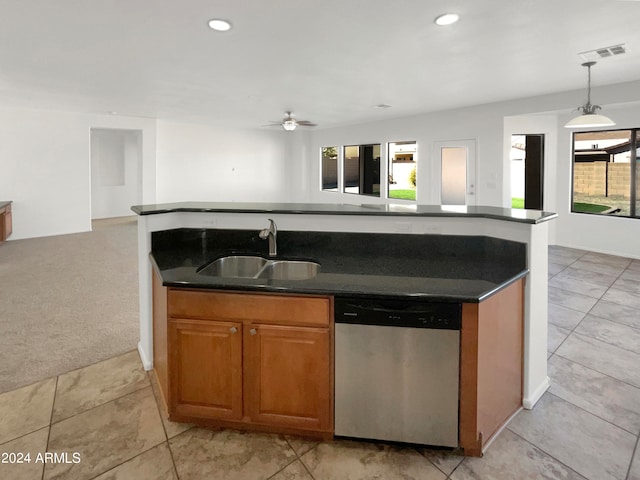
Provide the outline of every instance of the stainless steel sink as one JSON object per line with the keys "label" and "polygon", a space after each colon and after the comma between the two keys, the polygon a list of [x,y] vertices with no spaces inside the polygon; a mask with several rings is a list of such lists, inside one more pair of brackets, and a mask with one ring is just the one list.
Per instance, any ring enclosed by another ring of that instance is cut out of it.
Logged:
{"label": "stainless steel sink", "polygon": [[320,266],[318,263],[307,261],[288,261],[269,261],[262,269],[257,276],[257,278],[266,278],[280,280],[302,280],[312,278],[317,275]]}
{"label": "stainless steel sink", "polygon": [[211,276],[246,278],[252,278],[260,272],[267,262],[264,258],[256,256],[228,256],[217,259],[197,272],[200,274]]}
{"label": "stainless steel sink", "polygon": [[282,280],[303,280],[312,278],[316,276],[320,267],[318,263],[310,261],[294,260],[268,260],[262,257],[245,255],[233,255],[220,258],[201,268],[196,272],[202,275],[230,278],[252,278]]}

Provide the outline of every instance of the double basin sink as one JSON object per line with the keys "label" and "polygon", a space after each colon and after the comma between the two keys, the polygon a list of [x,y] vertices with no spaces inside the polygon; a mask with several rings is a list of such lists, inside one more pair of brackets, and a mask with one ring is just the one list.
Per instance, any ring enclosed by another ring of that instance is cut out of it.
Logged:
{"label": "double basin sink", "polygon": [[267,259],[260,256],[244,255],[232,255],[219,258],[197,270],[201,275],[231,278],[246,278],[280,280],[303,280],[315,277],[319,270],[320,266],[317,262],[299,260]]}

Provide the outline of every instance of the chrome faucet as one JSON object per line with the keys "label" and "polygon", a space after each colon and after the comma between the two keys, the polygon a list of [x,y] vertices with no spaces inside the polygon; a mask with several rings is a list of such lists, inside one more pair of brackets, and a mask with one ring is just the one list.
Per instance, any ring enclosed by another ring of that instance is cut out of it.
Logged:
{"label": "chrome faucet", "polygon": [[269,256],[277,256],[277,227],[273,219],[268,219],[270,223],[269,228],[264,229],[260,231],[259,236],[262,239],[268,239],[269,243]]}

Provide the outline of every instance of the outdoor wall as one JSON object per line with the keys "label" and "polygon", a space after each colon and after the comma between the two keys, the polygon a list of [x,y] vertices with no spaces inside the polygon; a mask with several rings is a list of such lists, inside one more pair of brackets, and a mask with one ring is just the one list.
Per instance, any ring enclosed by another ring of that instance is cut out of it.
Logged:
{"label": "outdoor wall", "polygon": [[147,180],[142,185],[142,198],[152,203],[155,199],[154,168],[155,156],[155,120],[103,115],[95,115],[48,110],[21,108],[0,108],[0,195],[3,200],[13,200],[13,233],[9,240],[86,231],[91,230],[90,128],[115,128],[139,130],[143,132],[143,174]]}
{"label": "outdoor wall", "polygon": [[245,201],[284,201],[289,197],[288,174],[285,168],[287,149],[285,132],[235,129],[222,129],[204,125],[187,124],[164,121],[157,121],[157,202],[200,201],[240,202]]}
{"label": "outdoor wall", "polygon": [[630,167],[629,163],[609,163],[607,169],[607,162],[601,161],[595,162],[579,162],[574,165],[574,193],[589,195],[610,196],[622,197],[626,199],[630,199]]}

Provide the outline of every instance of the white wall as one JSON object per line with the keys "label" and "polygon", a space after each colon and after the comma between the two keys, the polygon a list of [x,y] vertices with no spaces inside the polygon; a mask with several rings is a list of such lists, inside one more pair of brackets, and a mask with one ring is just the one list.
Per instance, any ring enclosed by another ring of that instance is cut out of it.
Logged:
{"label": "white wall", "polygon": [[130,206],[142,203],[141,189],[142,145],[142,132],[138,130],[100,129],[91,129],[91,215],[92,219],[106,218],[131,215]]}
{"label": "white wall", "polygon": [[290,201],[290,195],[286,170],[287,145],[285,132],[222,129],[203,125],[185,124],[166,121],[157,121],[157,202],[200,201],[236,201]]}
{"label": "white wall", "polygon": [[[85,231],[91,230],[90,193],[90,130],[95,127],[110,128],[139,129],[143,131],[143,171],[147,178],[153,178],[155,151],[155,120],[21,108],[0,108],[0,198],[13,201],[13,233],[10,240]],[[146,181],[143,187],[143,201],[153,202],[155,198],[155,183]]]}
{"label": "white wall", "polygon": [[[439,112],[378,122],[313,131],[308,148],[310,161],[308,174],[310,189],[305,200],[318,202],[359,203],[384,203],[384,192],[381,198],[354,195],[337,192],[320,192],[320,149],[324,146],[336,146],[370,143],[383,143],[415,140],[417,144],[417,201],[424,204],[439,203],[439,180],[434,173],[439,171],[439,166],[432,153],[433,144],[443,141],[475,140],[477,159],[477,204],[496,205],[502,203],[502,164],[493,160],[502,158],[502,136],[503,112],[494,105]],[[387,178],[387,156],[386,147],[381,148],[381,165],[383,178]],[[393,203],[400,202],[394,198]]]}
{"label": "white wall", "polygon": [[[555,224],[556,235],[555,240],[559,245],[636,258],[640,258],[640,218],[627,218],[605,215],[594,215],[571,213],[571,132],[561,127],[573,116],[569,115],[564,115],[559,118],[559,128],[556,172],[557,184],[557,200],[555,209],[559,216]],[[603,112],[615,121],[616,125],[613,129],[640,128],[640,105],[636,104],[625,107],[608,107]]]}
{"label": "white wall", "polygon": [[[562,126],[577,112],[571,111],[584,102],[584,90],[567,92],[397,119],[314,131],[306,147],[309,160],[305,172],[309,191],[299,194],[298,200],[331,203],[378,203],[390,201],[383,198],[345,194],[338,192],[321,192],[320,187],[320,147],[328,146],[417,140],[418,144],[418,203],[439,203],[437,185],[440,181],[433,146],[435,142],[468,139],[475,139],[477,143],[477,205],[511,206],[509,149],[511,133],[545,133],[545,163],[544,210],[559,213],[559,218],[550,224],[550,243],[579,248],[640,258],[640,220],[573,214],[569,213],[570,202],[571,132]],[[605,113],[617,118],[619,128],[640,127],[640,81],[592,88],[592,98],[605,106]],[[386,163],[386,155],[383,148],[382,164]]]}
{"label": "white wall", "polygon": [[[370,123],[325,129],[301,130],[295,132],[225,129],[148,119],[15,108],[0,108],[0,199],[13,200],[14,239],[90,230],[90,128],[142,130],[142,203],[185,201],[277,201],[355,203],[385,202],[383,198],[320,191],[320,150],[323,146],[416,140],[418,144],[418,202],[438,204],[435,185],[439,180],[432,150],[435,142],[474,139],[477,146],[477,204],[510,207],[509,141],[511,133],[544,133],[546,137],[545,209],[559,213],[559,219],[550,225],[550,242],[562,245],[639,257],[640,220],[570,214],[570,132],[562,127],[571,115],[570,111],[584,101],[584,90],[569,92]],[[605,112],[616,119],[620,128],[640,126],[640,81],[593,88],[592,98],[605,106]],[[386,169],[386,148],[382,148],[381,164]]]}

